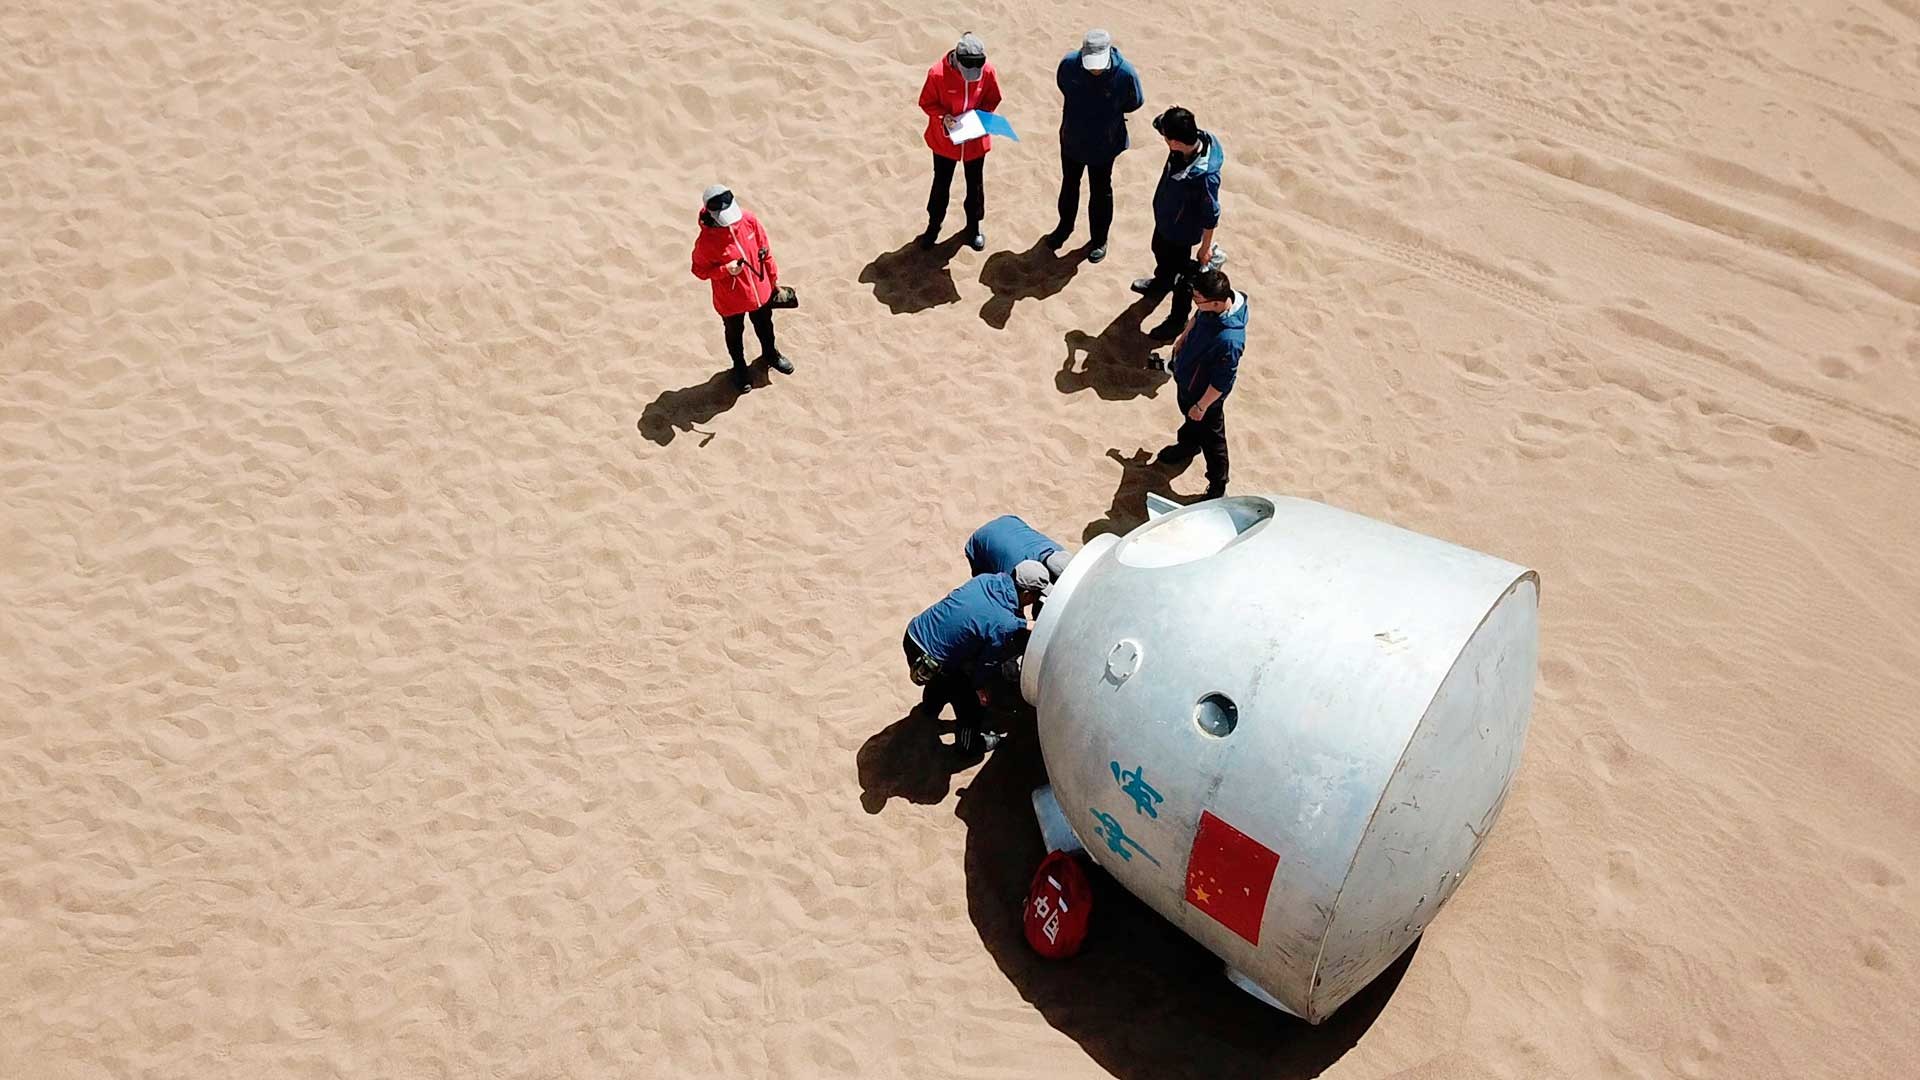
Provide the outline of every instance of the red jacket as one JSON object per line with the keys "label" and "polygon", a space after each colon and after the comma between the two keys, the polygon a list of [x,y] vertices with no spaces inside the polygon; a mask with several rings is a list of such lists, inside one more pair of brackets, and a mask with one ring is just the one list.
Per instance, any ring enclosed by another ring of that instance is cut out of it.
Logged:
{"label": "red jacket", "polygon": [[936,155],[955,160],[973,160],[983,157],[991,148],[991,135],[956,146],[948,137],[941,118],[946,115],[958,116],[975,108],[991,112],[998,109],[1002,99],[995,70],[991,62],[985,63],[980,81],[968,83],[949,57],[943,55],[929,70],[917,103],[929,117],[924,140]]}
{"label": "red jacket", "polygon": [[[722,317],[751,312],[766,303],[777,285],[778,267],[770,252],[762,260],[760,252],[771,247],[767,234],[753,212],[742,207],[742,218],[730,227],[710,225],[702,213],[699,233],[692,251],[691,266],[693,275],[710,282],[714,308]],[[735,259],[742,259],[747,264],[738,275],[729,274],[725,266]]]}

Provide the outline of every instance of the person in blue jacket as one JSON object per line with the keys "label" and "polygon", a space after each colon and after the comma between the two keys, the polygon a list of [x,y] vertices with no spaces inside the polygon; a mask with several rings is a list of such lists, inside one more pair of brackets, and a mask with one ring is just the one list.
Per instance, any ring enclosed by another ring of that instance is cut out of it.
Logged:
{"label": "person in blue jacket", "polygon": [[1213,259],[1214,234],[1221,215],[1219,192],[1225,153],[1217,137],[1199,128],[1191,111],[1175,105],[1155,118],[1153,125],[1166,141],[1169,153],[1152,200],[1155,226],[1151,243],[1155,262],[1153,275],[1133,281],[1133,291],[1155,299],[1170,292],[1174,300],[1168,318],[1148,333],[1157,341],[1172,341],[1186,325],[1190,309],[1189,292],[1193,277]]}
{"label": "person in blue jacket", "polygon": [[1156,460],[1161,464],[1184,465],[1197,453],[1204,453],[1208,480],[1207,499],[1225,496],[1229,467],[1223,402],[1234,387],[1244,347],[1249,305],[1245,294],[1235,292],[1227,275],[1222,270],[1200,272],[1192,283],[1192,302],[1197,309],[1190,323],[1173,344],[1170,369],[1182,418],[1174,443],[1162,449]]}
{"label": "person in blue jacket", "polygon": [[1039,532],[1015,515],[1002,515],[976,529],[967,540],[964,551],[972,574],[1011,572],[1022,561],[1040,562],[1048,572],[1050,580],[1057,581],[1064,572],[1071,557],[1062,544]]}
{"label": "person in blue jacket", "polygon": [[1090,182],[1088,205],[1090,235],[1086,260],[1095,264],[1105,258],[1112,215],[1112,171],[1117,156],[1129,147],[1126,115],[1142,107],[1145,95],[1137,72],[1114,46],[1108,31],[1094,28],[1085,35],[1081,49],[1066,54],[1057,67],[1056,80],[1064,99],[1060,135],[1062,178],[1058,202],[1058,225],[1044,240],[1050,250],[1058,250],[1073,232],[1078,210],[1081,177],[1084,171]]}
{"label": "person in blue jacket", "polygon": [[902,642],[912,681],[924,688],[923,704],[936,711],[951,701],[956,713],[956,749],[970,753],[976,744],[992,751],[1005,736],[989,729],[987,706],[995,688],[1016,672],[1029,628],[1022,611],[1036,603],[1051,580],[1044,566],[1036,562],[1021,562],[1011,572],[978,574],[914,618],[907,626]]}

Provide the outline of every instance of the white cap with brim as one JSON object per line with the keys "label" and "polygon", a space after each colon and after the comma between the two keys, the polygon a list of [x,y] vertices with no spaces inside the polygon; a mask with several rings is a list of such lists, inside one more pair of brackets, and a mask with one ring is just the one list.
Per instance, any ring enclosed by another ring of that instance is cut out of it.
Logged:
{"label": "white cap with brim", "polygon": [[1089,71],[1103,71],[1108,69],[1112,64],[1111,36],[1106,30],[1096,29],[1087,33],[1080,51],[1080,58],[1083,68]]}
{"label": "white cap with brim", "polygon": [[[743,211],[738,201],[727,186],[715,183],[704,190],[702,196],[702,204],[715,223],[723,227],[731,226],[739,221],[743,215]],[[714,202],[724,196],[723,204],[717,209],[713,209]]]}

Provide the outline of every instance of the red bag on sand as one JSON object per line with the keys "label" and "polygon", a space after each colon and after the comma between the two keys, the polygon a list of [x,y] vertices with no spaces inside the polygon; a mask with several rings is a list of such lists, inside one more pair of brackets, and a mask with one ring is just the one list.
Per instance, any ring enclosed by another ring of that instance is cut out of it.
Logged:
{"label": "red bag on sand", "polygon": [[1088,930],[1091,901],[1091,886],[1080,864],[1067,852],[1051,851],[1043,860],[1036,872],[1023,907],[1024,935],[1032,948],[1045,958],[1056,959],[1070,957],[1079,951]]}

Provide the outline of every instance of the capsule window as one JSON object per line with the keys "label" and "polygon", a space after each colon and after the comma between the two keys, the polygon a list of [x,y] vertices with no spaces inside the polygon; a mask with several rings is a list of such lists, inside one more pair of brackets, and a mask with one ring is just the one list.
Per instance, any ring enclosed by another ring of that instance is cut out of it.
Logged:
{"label": "capsule window", "polygon": [[1237,727],[1238,711],[1234,702],[1224,694],[1210,693],[1199,699],[1194,709],[1194,719],[1197,726],[1208,735],[1219,738],[1229,735]]}

